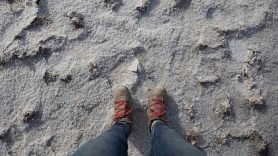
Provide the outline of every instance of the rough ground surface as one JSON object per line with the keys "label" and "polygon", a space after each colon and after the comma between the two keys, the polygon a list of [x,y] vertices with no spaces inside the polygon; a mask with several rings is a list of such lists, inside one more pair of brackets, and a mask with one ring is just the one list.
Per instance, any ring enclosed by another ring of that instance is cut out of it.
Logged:
{"label": "rough ground surface", "polygon": [[277,134],[278,108],[277,102],[278,88],[278,0],[155,0],[93,0],[89,1],[73,0],[0,0],[0,124],[0,155],[22,156],[41,155],[70,155],[82,144],[103,132],[111,126],[111,117],[113,116],[112,95],[114,88],[120,85],[128,86],[134,99],[135,120],[133,132],[129,139],[129,155],[148,155],[150,147],[150,136],[147,130],[146,110],[150,91],[157,83],[166,86],[170,96],[168,119],[171,126],[192,143],[204,150],[209,155],[278,155],[278,138]]}

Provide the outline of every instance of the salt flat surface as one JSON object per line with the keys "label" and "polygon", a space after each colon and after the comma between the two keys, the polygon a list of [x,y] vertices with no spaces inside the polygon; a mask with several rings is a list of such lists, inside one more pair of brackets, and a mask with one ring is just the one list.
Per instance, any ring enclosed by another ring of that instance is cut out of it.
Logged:
{"label": "salt flat surface", "polygon": [[0,155],[21,156],[43,155],[54,156],[72,155],[79,146],[108,129],[112,125],[113,110],[112,95],[115,88],[120,85],[125,85],[129,88],[133,98],[134,116],[133,132],[129,139],[129,156],[148,155],[150,148],[150,135],[147,128],[147,111],[149,93],[156,84],[165,86],[170,96],[169,102],[168,123],[184,137],[210,155],[242,155],[246,156],[261,155],[278,155],[278,138],[277,133],[278,107],[277,103],[278,87],[278,0],[243,0],[237,1],[215,0],[108,0],[94,0],[90,1],[72,0],[0,0]]}

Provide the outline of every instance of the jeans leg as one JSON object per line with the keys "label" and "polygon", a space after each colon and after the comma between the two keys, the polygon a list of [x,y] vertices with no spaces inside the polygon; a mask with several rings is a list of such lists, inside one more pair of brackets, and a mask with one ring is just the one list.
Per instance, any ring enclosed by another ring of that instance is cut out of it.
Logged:
{"label": "jeans leg", "polygon": [[177,134],[177,132],[170,128],[169,128],[167,124],[161,121],[159,121],[155,123],[152,134],[152,145],[151,149],[150,156],[200,156],[204,155],[201,151],[193,146],[189,143],[184,140],[181,136]]}
{"label": "jeans leg", "polygon": [[128,148],[127,141],[129,135],[130,127],[131,126],[126,123],[115,123],[111,128],[111,129],[99,136],[93,139],[92,139],[80,147],[79,148],[74,154],[74,156],[112,156],[110,155],[117,156],[127,156],[127,152]]}

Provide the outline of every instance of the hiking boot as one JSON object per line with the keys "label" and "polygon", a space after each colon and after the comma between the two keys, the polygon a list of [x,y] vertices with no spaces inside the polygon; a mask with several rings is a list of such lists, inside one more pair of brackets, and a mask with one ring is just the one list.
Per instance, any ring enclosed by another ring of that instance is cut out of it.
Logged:
{"label": "hiking boot", "polygon": [[151,132],[151,126],[153,121],[156,120],[160,120],[166,123],[166,114],[167,108],[166,109],[167,99],[168,98],[167,93],[165,88],[160,86],[158,86],[154,88],[151,94],[149,106],[149,129]]}
{"label": "hiking boot", "polygon": [[115,115],[113,120],[117,123],[118,122],[125,122],[131,124],[131,110],[132,112],[131,105],[131,97],[128,88],[127,88],[124,86],[120,86],[115,90],[114,97],[114,105]]}

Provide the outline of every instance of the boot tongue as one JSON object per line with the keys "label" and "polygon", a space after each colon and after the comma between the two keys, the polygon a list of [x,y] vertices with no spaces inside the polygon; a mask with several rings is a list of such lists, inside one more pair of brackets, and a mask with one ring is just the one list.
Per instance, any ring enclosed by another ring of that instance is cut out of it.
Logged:
{"label": "boot tongue", "polygon": [[153,96],[152,94],[152,99],[155,99],[164,100],[163,96],[158,94],[154,94]]}
{"label": "boot tongue", "polygon": [[126,100],[128,99],[124,96],[117,96],[115,100],[115,102],[120,101]]}

